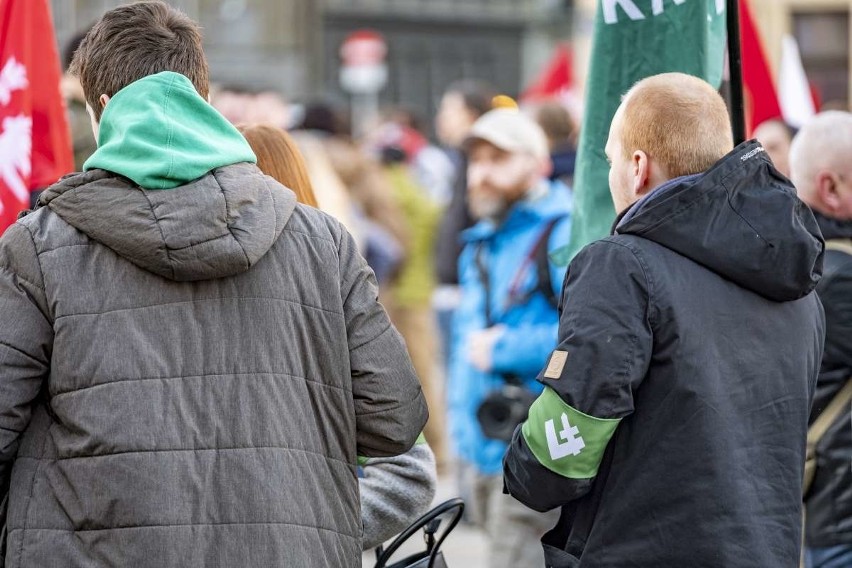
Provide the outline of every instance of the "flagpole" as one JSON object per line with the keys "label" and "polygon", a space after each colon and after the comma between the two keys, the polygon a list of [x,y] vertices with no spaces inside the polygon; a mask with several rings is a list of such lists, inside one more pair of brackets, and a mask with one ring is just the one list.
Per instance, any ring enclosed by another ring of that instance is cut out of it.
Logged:
{"label": "flagpole", "polygon": [[735,146],[745,141],[745,119],[743,85],[741,48],[739,18],[739,0],[727,0],[727,14],[726,12],[728,53],[729,60],[731,120]]}

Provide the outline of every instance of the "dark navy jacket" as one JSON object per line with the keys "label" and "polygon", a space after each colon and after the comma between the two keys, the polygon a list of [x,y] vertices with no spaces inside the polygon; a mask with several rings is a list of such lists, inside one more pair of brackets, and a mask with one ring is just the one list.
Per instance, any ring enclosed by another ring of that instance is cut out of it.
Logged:
{"label": "dark navy jacket", "polygon": [[560,315],[559,345],[539,377],[546,389],[530,410],[529,420],[517,430],[504,462],[506,487],[513,496],[540,512],[562,506],[561,523],[545,538],[548,566],[675,568],[797,566],[801,537],[802,481],[808,417],[823,348],[824,314],[814,290],[822,271],[824,243],[814,218],[787,180],[774,169],[760,144],[751,141],[740,146],[702,175],[685,178],[635,204],[611,236],[585,247],[571,263],[566,278]]}
{"label": "dark navy jacket", "polygon": [[[812,547],[827,547],[852,544],[852,420],[851,411],[847,408],[824,435],[817,448],[817,473],[806,500],[807,513],[806,544]],[[852,255],[838,250],[826,250],[824,275],[816,289],[825,308],[826,318],[826,334],[825,349],[811,417],[812,422],[825,408],[852,375]],[[852,221],[839,221],[815,214],[825,239],[852,239]]]}

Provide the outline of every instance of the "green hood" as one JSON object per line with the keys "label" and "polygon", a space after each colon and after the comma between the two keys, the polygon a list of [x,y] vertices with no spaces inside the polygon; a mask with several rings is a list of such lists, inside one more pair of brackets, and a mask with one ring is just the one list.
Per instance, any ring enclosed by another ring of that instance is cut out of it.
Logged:
{"label": "green hood", "polygon": [[165,71],[136,81],[122,89],[111,98],[101,117],[97,151],[84,163],[84,171],[95,169],[107,170],[128,178],[144,189],[171,189],[188,183],[217,168],[242,162],[256,163],[255,155],[241,134],[220,114],[200,96],[188,78],[175,72]]}

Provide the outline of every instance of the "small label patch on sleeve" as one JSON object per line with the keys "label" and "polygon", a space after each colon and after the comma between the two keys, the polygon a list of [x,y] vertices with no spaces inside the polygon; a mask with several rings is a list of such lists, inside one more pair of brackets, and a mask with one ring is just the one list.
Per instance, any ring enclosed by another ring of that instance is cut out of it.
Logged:
{"label": "small label patch on sleeve", "polygon": [[559,350],[555,350],[552,355],[544,375],[545,378],[556,379],[561,378],[562,372],[568,357],[568,352]]}

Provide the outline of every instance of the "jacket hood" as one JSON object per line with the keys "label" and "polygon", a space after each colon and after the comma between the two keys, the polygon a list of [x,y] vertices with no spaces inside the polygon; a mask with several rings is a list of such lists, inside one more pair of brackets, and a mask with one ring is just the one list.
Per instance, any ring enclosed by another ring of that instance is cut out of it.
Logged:
{"label": "jacket hood", "polygon": [[47,206],[67,222],[94,240],[103,244],[142,269],[175,281],[207,280],[231,276],[247,271],[271,248],[295,209],[296,197],[292,192],[261,172],[255,165],[242,163],[218,168],[189,183],[171,191],[152,191],[144,189],[127,178],[102,170],[70,175],[46,190],[39,198],[39,206]]}
{"label": "jacket hood", "polygon": [[188,78],[178,73],[167,71],[145,77],[123,88],[112,97],[102,113],[99,126],[98,149],[84,164],[84,171],[103,169],[122,175],[147,189],[170,189],[181,186],[204,175],[215,168],[242,162],[256,163],[256,157],[245,139],[229,122],[200,96]]}
{"label": "jacket hood", "polygon": [[754,140],[740,145],[703,174],[672,180],[633,205],[616,225],[615,234],[633,234],[653,241],[690,259],[743,287],[773,301],[793,301],[813,291],[822,274],[824,244],[821,232],[810,209],[799,200],[791,183],[774,168],[761,145]]}

